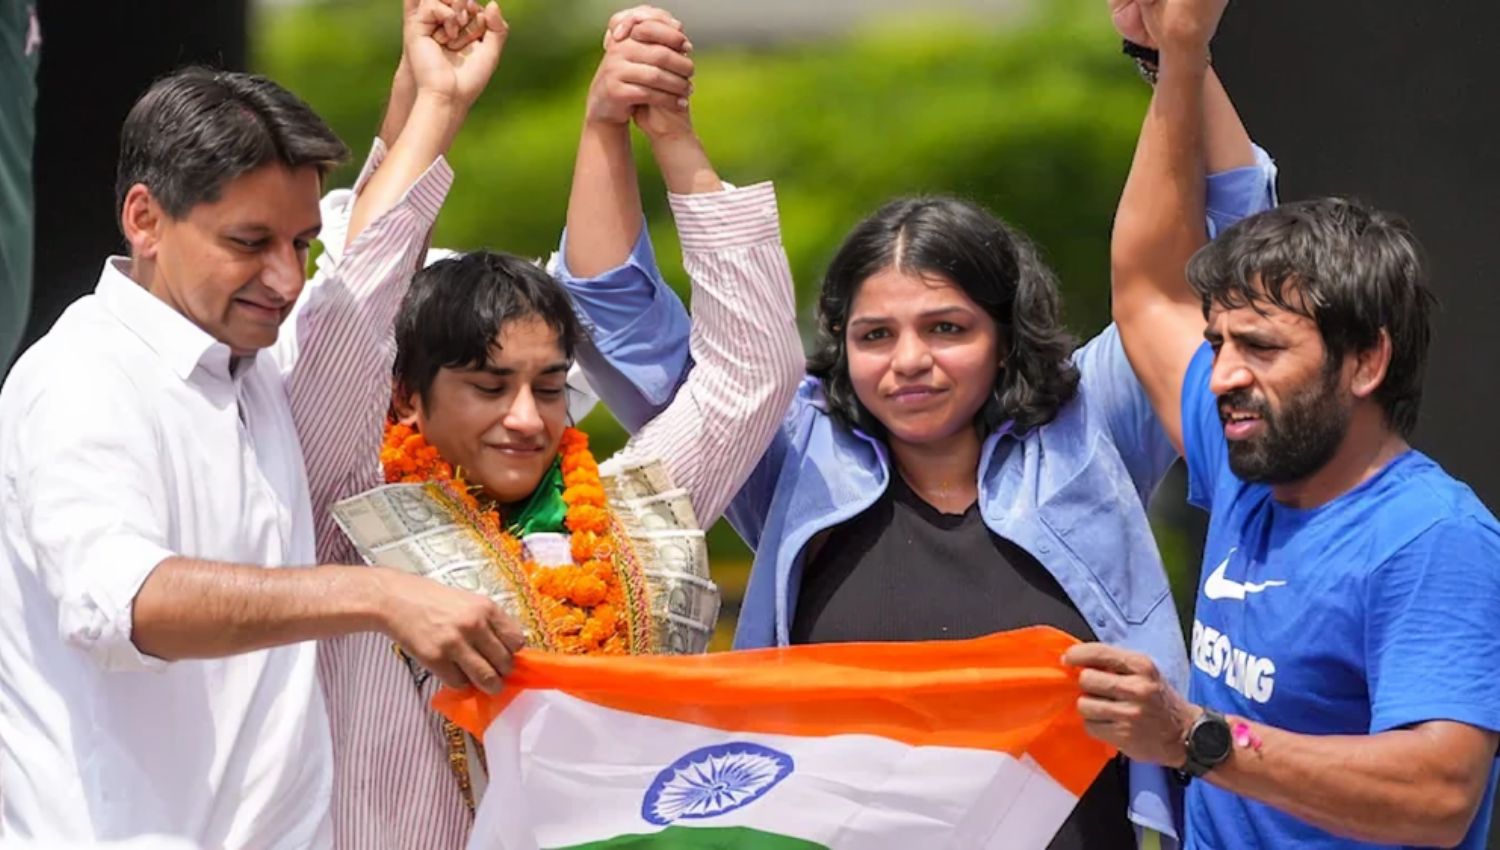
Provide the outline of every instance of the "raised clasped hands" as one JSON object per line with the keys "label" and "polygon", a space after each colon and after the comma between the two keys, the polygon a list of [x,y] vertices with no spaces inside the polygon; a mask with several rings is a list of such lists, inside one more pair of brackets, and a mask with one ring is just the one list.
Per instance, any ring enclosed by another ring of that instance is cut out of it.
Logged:
{"label": "raised clasped hands", "polygon": [[404,61],[412,73],[417,93],[446,99],[466,110],[482,92],[496,69],[508,32],[508,26],[497,3],[493,1],[482,7],[472,0],[405,0],[403,36]]}
{"label": "raised clasped hands", "polygon": [[1208,46],[1218,26],[1227,5],[1227,0],[1107,0],[1113,24],[1123,38],[1142,45],[1167,51],[1178,50],[1197,55],[1207,55]]}
{"label": "raised clasped hands", "polygon": [[586,114],[586,121],[624,125],[632,119],[653,142],[694,134],[688,102],[693,90],[694,63],[690,55],[692,46],[683,30],[683,24],[664,10],[648,6],[639,6],[618,13],[612,17],[604,38],[605,54],[589,91]]}

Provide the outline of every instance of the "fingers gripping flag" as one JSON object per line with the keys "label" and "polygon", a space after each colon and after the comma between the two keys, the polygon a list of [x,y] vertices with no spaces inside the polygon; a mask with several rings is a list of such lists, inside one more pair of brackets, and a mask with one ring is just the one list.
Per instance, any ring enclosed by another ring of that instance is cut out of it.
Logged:
{"label": "fingers gripping flag", "polygon": [[809,850],[816,848],[1044,848],[1114,751],[1088,736],[1076,711],[1076,675],[1059,661],[1074,639],[1049,628],[1033,628],[962,642],[815,645],[702,656],[588,657],[521,652],[500,696],[446,690],[435,700],[439,711],[484,740],[491,777],[479,808],[470,847],[512,850],[638,848]]}

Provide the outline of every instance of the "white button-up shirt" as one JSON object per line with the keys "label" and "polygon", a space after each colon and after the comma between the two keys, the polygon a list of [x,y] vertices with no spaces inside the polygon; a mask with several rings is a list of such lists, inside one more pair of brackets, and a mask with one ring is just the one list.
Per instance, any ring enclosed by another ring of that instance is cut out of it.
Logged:
{"label": "white button-up shirt", "polygon": [[[0,393],[0,836],[49,842],[115,840],[152,834],[179,837],[208,848],[314,848],[331,846],[332,761],[329,728],[311,642],[218,659],[168,663],[141,654],[131,640],[133,598],[156,564],[171,556],[274,567],[315,564],[314,526],[303,456],[286,394],[302,373],[320,370],[321,351],[358,316],[322,321],[316,298],[285,324],[277,347],[234,363],[228,349],[126,276],[123,258],[110,259],[94,294],[78,300],[16,365]],[[388,219],[418,250],[452,179],[441,159]],[[403,274],[398,251],[383,273]]]}
{"label": "white button-up shirt", "polygon": [[312,564],[315,556],[312,516],[299,446],[276,361],[266,354],[231,365],[231,351],[126,276],[122,258],[107,263],[96,292],[74,304],[16,367],[0,395],[0,657],[0,783],[4,834],[42,839],[117,839],[152,832],[194,837],[207,847],[309,847],[327,843],[326,803],[330,787],[330,746],[311,642],[218,659],[167,664],[138,652],[131,640],[133,598],[155,565],[174,555],[243,564]]}

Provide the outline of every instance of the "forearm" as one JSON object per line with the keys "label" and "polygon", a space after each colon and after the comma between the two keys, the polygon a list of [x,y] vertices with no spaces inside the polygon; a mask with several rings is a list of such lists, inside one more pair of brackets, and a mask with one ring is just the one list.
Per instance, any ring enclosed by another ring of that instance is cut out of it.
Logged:
{"label": "forearm", "polygon": [[[1181,285],[1181,272],[1188,258],[1205,240],[1204,221],[1206,174],[1205,92],[1209,84],[1206,60],[1190,53],[1163,51],[1158,84],[1153,95],[1119,206],[1112,241],[1112,260],[1116,273],[1114,296],[1116,307],[1127,306],[1139,296],[1164,296],[1177,301],[1187,296],[1186,287]],[[1137,270],[1150,270],[1150,274],[1136,274]]]}
{"label": "forearm", "polygon": [[345,247],[353,245],[366,227],[397,205],[411,186],[436,160],[447,152],[466,114],[466,107],[452,99],[423,92],[415,97],[408,120],[389,152],[356,200],[351,213]]}
{"label": "forearm", "polygon": [[1206,240],[1206,195],[1204,109],[1206,58],[1201,52],[1186,50],[1163,50],[1158,83],[1143,126],[1131,172],[1122,195],[1111,243],[1111,308],[1127,357],[1176,451],[1182,452],[1180,400],[1182,378],[1193,353],[1201,343],[1203,320],[1199,303],[1186,281],[1185,268],[1191,256]]}
{"label": "forearm", "polygon": [[1460,842],[1468,829],[1482,796],[1494,745],[1475,770],[1473,758],[1455,758],[1432,740],[1425,727],[1363,736],[1308,736],[1254,724],[1250,726],[1261,741],[1260,751],[1236,747],[1230,759],[1207,774],[1206,780],[1227,790],[1260,801],[1335,834],[1370,842],[1427,846],[1451,846]]}
{"label": "forearm", "polygon": [[698,137],[693,133],[653,139],[653,153],[669,192],[678,195],[689,195],[723,191],[724,187]]}
{"label": "forearm", "polygon": [[1221,81],[1213,69],[1209,68],[1204,76],[1203,95],[1203,116],[1205,132],[1205,148],[1206,172],[1217,173],[1254,165],[1256,160],[1251,138]]}
{"label": "forearm", "polygon": [[383,605],[381,580],[384,570],[349,566],[331,566],[304,568],[269,568],[223,564],[176,557],[159,563],[141,587],[133,605],[132,641],[141,653],[167,660],[222,657],[291,643],[328,638],[353,632],[379,630]]}
{"label": "forearm", "polygon": [[594,277],[623,264],[635,246],[644,223],[636,169],[632,155],[629,125],[586,120],[581,135],[567,213],[567,238],[565,262],[570,272],[577,277]]}
{"label": "forearm", "polygon": [[416,88],[415,79],[403,54],[394,77],[390,96],[379,132],[379,137],[388,149],[394,147],[410,116],[416,97]]}
{"label": "forearm", "polygon": [[[367,225],[364,238],[345,251],[329,251],[331,259],[320,263],[318,275],[310,285],[293,330],[297,339],[297,355],[286,371],[287,394],[306,464],[321,556],[336,562],[337,544],[342,538],[327,509],[336,501],[380,483],[378,455],[390,393],[391,364],[394,354],[389,341],[392,326],[413,274],[421,266],[431,228],[453,179],[445,163],[437,162],[414,181],[400,202]],[[340,230],[351,212],[347,204],[325,209],[325,222]],[[389,164],[382,160],[378,174]]]}

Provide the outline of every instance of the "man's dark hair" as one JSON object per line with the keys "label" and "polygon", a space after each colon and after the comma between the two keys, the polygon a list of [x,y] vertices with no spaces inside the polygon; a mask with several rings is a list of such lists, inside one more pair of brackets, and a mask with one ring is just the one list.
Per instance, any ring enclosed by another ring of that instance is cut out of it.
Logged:
{"label": "man's dark hair", "polygon": [[121,212],[129,188],[138,183],[144,184],[169,216],[180,219],[197,204],[216,201],[225,184],[272,161],[293,168],[314,165],[322,176],[347,158],[350,151],[314,111],[294,95],[262,75],[188,67],[158,81],[133,105],[122,128],[116,183],[116,211]]}
{"label": "man's dark hair", "polygon": [[1215,303],[1229,308],[1270,304],[1313,320],[1322,336],[1330,369],[1338,366],[1347,354],[1365,351],[1377,345],[1382,330],[1391,338],[1392,354],[1385,378],[1375,394],[1392,429],[1409,438],[1417,426],[1430,338],[1430,315],[1437,301],[1427,287],[1423,251],[1405,220],[1347,199],[1329,198],[1287,204],[1240,221],[1195,255],[1187,268],[1189,282],[1202,300],[1205,317]]}
{"label": "man's dark hair", "polygon": [[920,275],[940,275],[951,280],[993,318],[999,330],[1003,363],[988,400],[978,413],[976,423],[987,433],[1009,419],[1019,432],[1051,421],[1076,392],[1080,376],[1070,357],[1077,343],[1061,324],[1061,302],[1055,278],[1028,238],[979,206],[960,199],[939,196],[901,199],[888,203],[856,227],[846,239],[827,271],[818,301],[818,339],[807,370],[823,381],[831,413],[842,424],[884,437],[885,428],[859,403],[849,376],[845,333],[851,305],[862,283],[888,267]]}
{"label": "man's dark hair", "polygon": [[565,355],[570,362],[583,333],[564,288],[536,263],[513,255],[480,250],[434,263],[415,274],[396,320],[394,376],[403,392],[415,392],[425,400],[440,368],[479,368],[487,362],[503,324],[520,319],[537,318],[556,331]]}

